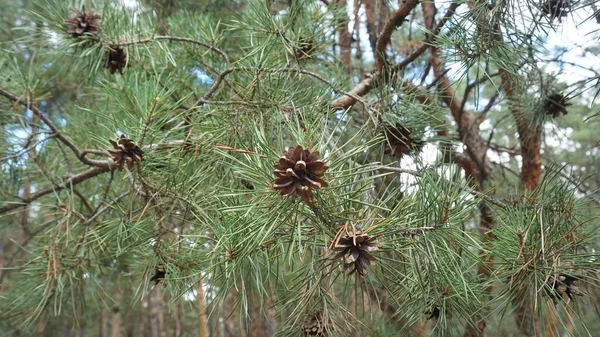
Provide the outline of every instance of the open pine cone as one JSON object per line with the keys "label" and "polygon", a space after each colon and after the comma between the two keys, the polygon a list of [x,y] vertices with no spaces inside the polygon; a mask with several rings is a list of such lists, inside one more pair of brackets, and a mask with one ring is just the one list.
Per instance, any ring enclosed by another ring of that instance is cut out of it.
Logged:
{"label": "open pine cone", "polygon": [[553,93],[547,97],[544,102],[544,110],[546,114],[551,116],[554,118],[558,117],[562,115],[567,115],[568,113],[566,107],[573,105],[567,102],[570,99],[561,93]]}
{"label": "open pine cone", "polygon": [[330,247],[333,251],[337,252],[333,258],[342,260],[341,270],[344,272],[351,269],[350,274],[357,272],[363,277],[366,273],[366,267],[376,260],[374,256],[370,253],[379,249],[375,241],[375,237],[370,236],[353,224],[347,223],[340,229]]}
{"label": "open pine cone", "polygon": [[293,201],[297,194],[304,202],[311,203],[314,199],[312,189],[318,189],[329,186],[321,177],[328,168],[323,161],[319,160],[319,152],[312,152],[299,145],[294,148],[289,149],[283,153],[275,167],[274,173],[276,177],[274,185],[274,189],[278,190],[283,197],[291,197]]}
{"label": "open pine cone", "polygon": [[559,299],[557,298],[562,298],[566,295],[572,302],[574,296],[582,296],[581,291],[577,285],[578,278],[573,276],[564,274],[559,274],[556,278],[551,276],[548,282],[552,290],[548,292],[555,301]]}
{"label": "open pine cone", "polygon": [[107,50],[107,61],[106,68],[109,69],[111,74],[113,74],[117,71],[122,75],[125,67],[127,63],[127,55],[123,48],[119,47],[112,47]]}
{"label": "open pine cone", "polygon": [[100,25],[102,21],[101,16],[96,13],[90,12],[86,13],[84,8],[82,12],[75,8],[72,8],[76,15],[75,17],[64,19],[63,22],[67,27],[67,33],[71,34],[74,37],[78,37],[88,33],[92,35],[97,35],[100,29]]}
{"label": "open pine cone", "polygon": [[395,127],[388,126],[384,126],[384,134],[387,138],[387,142],[384,149],[385,154],[400,158],[404,155],[408,154],[414,150],[420,150],[423,145],[422,141],[414,139],[411,134],[411,130],[410,130],[399,123],[396,123]]}
{"label": "open pine cone", "polygon": [[109,140],[113,146],[115,150],[109,150],[109,152],[118,169],[122,170],[125,163],[130,171],[136,163],[141,163],[143,160],[143,151],[132,140],[125,137],[125,135],[121,135],[118,141]]}

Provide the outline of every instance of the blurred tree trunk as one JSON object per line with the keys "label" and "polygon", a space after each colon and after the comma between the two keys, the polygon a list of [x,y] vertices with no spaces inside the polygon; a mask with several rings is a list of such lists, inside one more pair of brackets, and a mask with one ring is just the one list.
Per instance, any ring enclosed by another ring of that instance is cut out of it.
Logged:
{"label": "blurred tree trunk", "polygon": [[197,299],[199,314],[199,337],[209,337],[207,322],[206,306],[205,301],[205,294],[203,288],[203,283],[201,278],[198,282],[197,293]]}
{"label": "blurred tree trunk", "polygon": [[107,317],[108,315],[106,309],[102,309],[100,314],[99,331],[99,336],[102,337],[109,337],[108,329],[107,325]]}
{"label": "blurred tree trunk", "polygon": [[121,276],[119,275],[116,279],[114,289],[114,300],[117,302],[113,306],[112,312],[111,323],[111,337],[121,337],[121,301],[122,299],[120,287]]}
{"label": "blurred tree trunk", "polygon": [[337,28],[338,34],[338,40],[340,51],[340,56],[343,63],[349,75],[353,74],[352,60],[351,51],[351,37],[349,31],[349,20],[347,12],[347,0],[337,0],[337,6],[343,11],[342,18],[338,24]]}

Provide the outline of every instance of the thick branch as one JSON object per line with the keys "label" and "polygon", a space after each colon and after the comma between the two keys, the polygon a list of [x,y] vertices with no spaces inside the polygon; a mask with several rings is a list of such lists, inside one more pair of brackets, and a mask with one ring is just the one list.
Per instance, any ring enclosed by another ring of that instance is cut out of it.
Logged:
{"label": "thick branch", "polygon": [[380,71],[383,67],[385,63],[386,55],[385,51],[391,39],[391,36],[395,29],[401,26],[405,19],[416,6],[419,2],[419,0],[406,0],[403,4],[392,16],[387,23],[383,29],[377,41],[376,47],[375,58],[375,70]]}
{"label": "thick branch", "polygon": [[341,58],[347,70],[348,74],[352,75],[353,71],[352,63],[351,48],[351,39],[348,28],[349,22],[348,14],[346,12],[347,3],[346,0],[337,0],[337,6],[344,11],[343,17],[337,28],[339,41],[340,53]]}
{"label": "thick branch", "polygon": [[350,107],[360,99],[356,99],[365,95],[380,82],[380,78],[386,75],[387,70],[392,75],[395,73],[400,71],[415,60],[427,50],[428,44],[435,40],[440,30],[455,12],[460,3],[454,2],[451,5],[444,16],[432,31],[422,42],[421,46],[399,63],[388,68],[383,68],[379,70],[375,69],[375,71],[360,82],[343,97],[338,98],[329,105],[334,109],[346,109]]}

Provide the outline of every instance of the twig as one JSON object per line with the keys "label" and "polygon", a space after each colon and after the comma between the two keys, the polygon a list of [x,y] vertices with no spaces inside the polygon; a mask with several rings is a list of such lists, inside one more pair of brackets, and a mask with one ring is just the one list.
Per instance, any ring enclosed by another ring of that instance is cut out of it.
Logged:
{"label": "twig", "polygon": [[94,167],[71,177],[62,183],[36,193],[32,195],[28,198],[24,198],[19,202],[10,203],[6,203],[0,207],[0,214],[25,206],[45,195],[62,190],[71,186],[74,186],[86,180],[111,170],[114,168],[104,167]]}
{"label": "twig", "polygon": [[[489,196],[484,193],[458,185],[454,183],[450,182],[451,184],[456,185],[460,187],[464,190],[476,196],[480,197],[486,201],[497,206],[504,208],[509,207],[505,203],[497,199],[493,198]],[[400,168],[385,166],[375,166],[376,169],[380,169],[386,171],[410,174],[417,177],[422,177],[422,173],[418,171]]]}
{"label": "twig", "polygon": [[121,47],[131,45],[149,43],[159,40],[177,41],[182,42],[186,42],[196,44],[204,47],[215,52],[221,56],[224,60],[227,65],[231,64],[229,58],[225,52],[218,48],[210,44],[190,38],[182,37],[170,36],[158,35],[153,37],[135,40],[127,41],[119,41],[115,43],[105,42],[112,46],[119,46]]}
{"label": "twig", "polygon": [[108,160],[104,161],[94,160],[86,158],[82,150],[79,149],[71,140],[61,133],[51,120],[42,113],[39,109],[32,105],[26,100],[17,96],[10,92],[0,88],[0,95],[5,97],[12,101],[22,105],[26,107],[36,115],[41,120],[45,123],[55,136],[57,138],[73,151],[77,158],[83,163],[90,166],[101,167],[108,169],[113,166],[113,162]]}

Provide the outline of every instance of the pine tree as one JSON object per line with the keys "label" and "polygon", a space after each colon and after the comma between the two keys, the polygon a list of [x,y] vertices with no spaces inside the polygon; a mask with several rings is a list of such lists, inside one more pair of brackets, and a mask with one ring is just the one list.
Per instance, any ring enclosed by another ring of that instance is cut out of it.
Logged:
{"label": "pine tree", "polygon": [[[0,43],[0,331],[10,336],[430,336],[594,336],[599,329],[597,307],[600,296],[598,215],[600,203],[598,170],[597,99],[600,69],[593,63],[571,61],[570,53],[596,57],[599,49],[580,36],[597,39],[595,1],[512,1],[260,0],[2,1]],[[553,38],[575,31],[578,35],[565,50],[552,48]]]}

